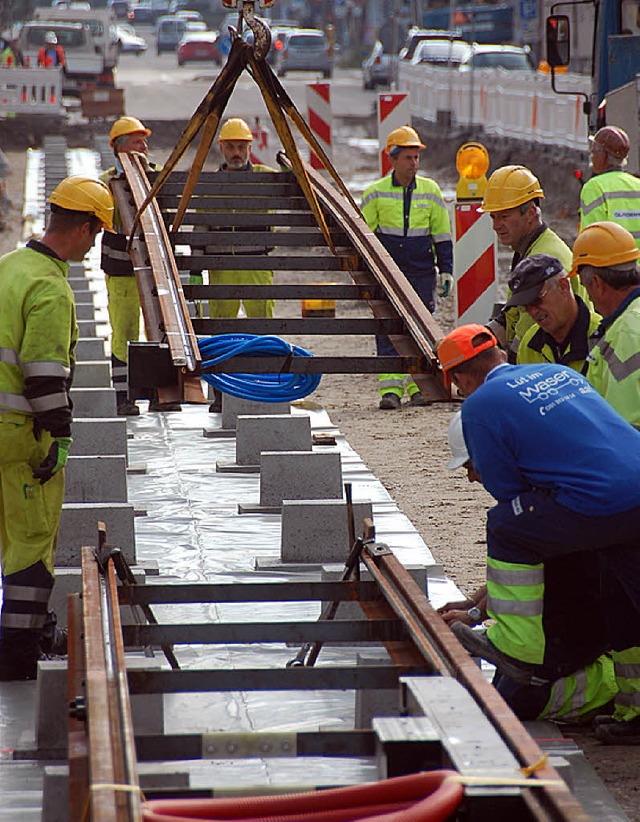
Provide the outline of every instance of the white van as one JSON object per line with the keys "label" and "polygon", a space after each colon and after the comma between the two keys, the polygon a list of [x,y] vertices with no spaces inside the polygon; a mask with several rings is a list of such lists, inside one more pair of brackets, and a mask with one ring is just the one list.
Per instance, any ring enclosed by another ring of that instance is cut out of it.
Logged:
{"label": "white van", "polygon": [[39,7],[34,10],[34,21],[56,21],[72,23],[79,23],[88,28],[95,43],[103,57],[104,64],[103,71],[111,70],[116,66],[118,58],[117,40],[115,34],[115,17],[111,10],[103,8],[97,9],[77,7],[74,3],[66,7]]}
{"label": "white van", "polygon": [[157,54],[159,55],[163,52],[175,52],[179,43],[187,29],[187,22],[184,18],[172,16],[160,16],[157,22]]}

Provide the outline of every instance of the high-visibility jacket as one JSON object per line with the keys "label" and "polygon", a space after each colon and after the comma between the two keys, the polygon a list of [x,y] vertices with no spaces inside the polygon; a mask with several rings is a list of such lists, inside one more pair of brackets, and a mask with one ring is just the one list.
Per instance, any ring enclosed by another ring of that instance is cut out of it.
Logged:
{"label": "high-visibility jacket", "polygon": [[640,178],[619,169],[611,169],[592,177],[581,189],[580,202],[580,230],[595,222],[604,221],[614,221],[629,231],[640,249]]}
{"label": "high-visibility jacket", "polygon": [[[521,259],[537,254],[547,254],[560,260],[566,272],[572,271],[573,256],[572,251],[560,237],[543,223],[534,234],[528,247],[522,256],[515,254],[511,266],[512,271]],[[510,344],[515,340],[521,341],[528,329],[532,327],[535,323],[523,306],[515,306],[503,311],[507,342]],[[589,308],[593,307],[587,292],[577,276],[570,279],[573,292],[582,299]],[[511,295],[511,291],[507,288],[507,301]]]}
{"label": "high-visibility jacket", "polygon": [[517,356],[517,364],[523,364],[541,362],[557,363],[567,365],[577,371],[582,372],[589,350],[589,338],[597,329],[602,318],[595,311],[590,311],[580,297],[576,297],[578,308],[578,315],[568,335],[561,345],[547,332],[536,323],[526,331],[519,345]]}
{"label": "high-visibility jacket", "polygon": [[[133,265],[127,248],[128,238],[122,229],[121,219],[117,205],[114,209],[114,232],[103,232],[101,247],[101,268],[106,275],[117,277],[134,277]],[[115,167],[111,167],[101,175],[100,179],[108,185],[120,174],[121,170]],[[160,167],[148,161],[144,163],[148,170],[158,170]]]}
{"label": "high-visibility jacket", "polygon": [[603,654],[590,664],[565,677],[560,678],[553,682],[549,699],[539,717],[552,720],[574,721],[591,713],[611,701],[618,692],[613,661],[610,656]]}
{"label": "high-visibility jacket", "polygon": [[636,428],[640,430],[640,286],[631,292],[614,313],[603,319],[591,339],[594,344],[587,358],[586,377],[597,391],[619,414]]}
{"label": "high-visibility jacket", "polygon": [[66,277],[69,266],[41,243],[32,240],[28,246],[5,255],[0,261],[0,412],[36,417],[40,426],[50,431],[53,436],[71,436],[71,407],[70,394],[75,347],[78,335],[74,297]]}
{"label": "high-visibility jacket", "polygon": [[403,273],[416,275],[435,276],[436,268],[442,273],[453,273],[453,251],[449,216],[439,186],[434,180],[417,175],[412,184],[405,189],[398,184],[393,173],[371,184],[364,192],[361,209],[366,222],[382,243]]}

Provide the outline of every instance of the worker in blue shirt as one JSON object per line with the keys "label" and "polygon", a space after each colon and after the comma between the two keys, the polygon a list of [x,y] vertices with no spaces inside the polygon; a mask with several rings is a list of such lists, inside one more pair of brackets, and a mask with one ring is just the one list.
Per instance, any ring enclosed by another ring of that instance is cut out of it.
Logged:
{"label": "worker in blue shirt", "polygon": [[598,718],[597,737],[605,744],[640,744],[640,494],[640,434],[607,404],[581,375],[563,364],[508,365],[494,335],[482,325],[465,325],[448,334],[438,346],[438,357],[445,374],[467,398],[462,407],[463,434],[471,461],[497,503],[487,514],[487,612],[496,622],[475,642],[531,665],[540,665],[543,634],[542,611],[545,590],[544,561],[586,551],[592,553],[599,567],[608,643],[614,663],[617,687],[613,716]]}

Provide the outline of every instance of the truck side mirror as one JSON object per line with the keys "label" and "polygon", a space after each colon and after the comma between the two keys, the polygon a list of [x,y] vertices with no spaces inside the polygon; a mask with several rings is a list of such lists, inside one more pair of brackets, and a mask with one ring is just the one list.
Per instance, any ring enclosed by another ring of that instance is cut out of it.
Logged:
{"label": "truck side mirror", "polygon": [[570,59],[570,24],[569,17],[565,15],[553,15],[546,18],[546,42],[547,62],[551,68],[568,66]]}

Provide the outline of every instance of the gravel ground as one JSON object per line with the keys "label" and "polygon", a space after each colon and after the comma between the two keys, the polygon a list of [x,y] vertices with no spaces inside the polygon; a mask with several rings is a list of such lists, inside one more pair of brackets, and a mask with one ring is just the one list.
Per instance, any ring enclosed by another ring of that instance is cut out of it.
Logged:
{"label": "gravel ground", "polygon": [[[476,484],[470,486],[463,471],[448,471],[447,426],[456,408],[451,404],[439,404],[424,408],[414,408],[404,405],[401,411],[382,412],[377,409],[378,396],[376,376],[371,375],[327,375],[311,399],[323,406],[354,448],[411,520],[447,573],[464,592],[471,592],[484,581],[486,548],[484,530],[486,510],[492,504],[490,496]],[[572,727],[566,731],[585,752],[588,759],[631,820],[640,820],[638,804],[638,774],[640,770],[640,748],[606,748],[599,745],[589,731]],[[542,179],[544,190],[553,189],[556,194],[545,203],[546,219],[571,243],[577,222],[575,184],[571,182],[571,169],[566,162],[555,164],[545,157],[544,170],[550,186]],[[24,162],[24,153],[4,149],[13,168],[8,183],[9,196],[15,204],[4,231],[0,231],[0,252],[4,253],[14,248],[19,238]],[[351,337],[335,341],[313,337],[294,341],[312,348],[316,354],[331,354],[348,346],[353,353],[373,354],[374,346],[372,338]],[[342,176],[369,174],[371,180],[377,175],[370,154],[355,149],[342,155]],[[439,168],[437,152],[429,157],[433,164],[427,171],[442,182],[450,167],[450,150],[443,146]],[[439,306],[436,318],[445,331],[452,326],[453,308],[445,301]],[[503,153],[500,163],[494,161],[493,167],[506,162],[521,162],[536,169],[535,157],[509,157]],[[339,315],[346,316],[359,309],[339,306]],[[278,313],[296,310],[279,304]],[[503,276],[508,266],[502,259]]]}

